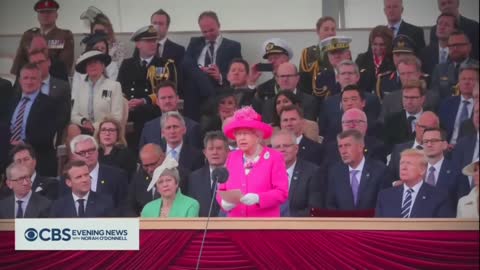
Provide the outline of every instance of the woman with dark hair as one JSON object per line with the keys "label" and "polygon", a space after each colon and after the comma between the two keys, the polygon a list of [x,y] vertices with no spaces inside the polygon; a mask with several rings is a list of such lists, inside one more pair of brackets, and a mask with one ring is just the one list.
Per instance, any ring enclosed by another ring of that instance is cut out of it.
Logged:
{"label": "woman with dark hair", "polygon": [[369,46],[367,52],[359,54],[355,62],[358,66],[361,74],[361,78],[359,84],[362,90],[372,92],[375,88],[375,86],[378,75],[388,71],[394,71],[395,67],[392,55],[392,51],[393,31],[386,26],[380,25],[372,29],[369,36]]}
{"label": "woman with dark hair", "polygon": [[215,111],[207,115],[203,115],[200,122],[203,133],[204,134],[209,131],[221,130],[224,120],[232,116],[238,108],[238,101],[235,94],[233,89],[226,88],[215,98],[214,106],[211,109]]}
{"label": "woman with dark hair", "polygon": [[92,34],[96,32],[103,32],[107,34],[107,38],[109,50],[109,54],[112,58],[112,61],[117,63],[119,67],[125,56],[125,49],[123,43],[116,40],[115,34],[111,23],[108,17],[104,14],[98,14],[90,25],[90,33]]}

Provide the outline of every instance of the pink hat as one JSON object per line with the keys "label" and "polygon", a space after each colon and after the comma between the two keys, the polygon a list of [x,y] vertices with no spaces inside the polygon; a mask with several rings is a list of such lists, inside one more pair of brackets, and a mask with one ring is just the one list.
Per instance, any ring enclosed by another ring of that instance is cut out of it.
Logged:
{"label": "pink hat", "polygon": [[272,134],[273,130],[271,126],[263,122],[261,116],[257,113],[255,111],[251,106],[247,106],[235,111],[235,112],[231,120],[224,128],[224,132],[227,137],[231,139],[235,139],[235,131],[239,129],[244,128],[256,130],[263,132],[263,138],[265,139],[269,138]]}

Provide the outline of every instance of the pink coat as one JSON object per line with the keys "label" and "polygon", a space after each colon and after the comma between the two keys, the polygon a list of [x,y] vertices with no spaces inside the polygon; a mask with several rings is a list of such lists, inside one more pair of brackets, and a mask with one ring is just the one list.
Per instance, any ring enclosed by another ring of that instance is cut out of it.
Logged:
{"label": "pink coat", "polygon": [[[259,160],[250,171],[249,175],[245,175],[245,170],[243,164],[243,152],[239,150],[234,151],[229,154],[226,163],[226,167],[229,172],[229,178],[226,183],[219,185],[218,190],[222,191],[234,189],[240,189],[243,194],[251,193],[255,193],[259,195],[259,204],[248,206],[241,203],[227,213],[229,217],[280,217],[280,205],[286,201],[288,196],[288,179],[284,159],[281,153],[269,148],[264,147]],[[221,197],[217,194],[217,200],[221,205]]]}

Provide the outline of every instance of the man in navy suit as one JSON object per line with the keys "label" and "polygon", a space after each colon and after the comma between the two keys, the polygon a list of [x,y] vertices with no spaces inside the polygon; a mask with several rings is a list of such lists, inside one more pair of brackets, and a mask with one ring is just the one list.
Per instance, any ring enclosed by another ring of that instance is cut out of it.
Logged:
{"label": "man in navy suit", "polygon": [[409,37],[414,41],[415,45],[415,51],[417,55],[425,46],[424,31],[419,27],[408,23],[403,20],[402,15],[404,9],[402,0],[384,0],[384,12],[386,16],[388,22],[388,26],[393,32],[395,37],[400,34],[405,35]]}
{"label": "man in navy suit", "polygon": [[366,210],[375,208],[378,192],[392,181],[388,173],[387,168],[382,162],[370,159],[366,159],[364,155],[364,136],[357,130],[348,130],[341,133],[337,136],[338,146],[338,150],[342,158],[342,162],[335,165],[328,170],[328,179],[326,201],[326,208],[336,210]]}
{"label": "man in navy suit", "polygon": [[440,63],[442,64],[448,62],[448,39],[451,33],[452,33],[458,28],[457,19],[454,14],[448,13],[441,13],[437,18],[435,30],[433,34],[436,38],[436,42],[432,42],[422,50],[419,56],[421,60],[422,64],[422,71],[430,75],[431,76],[436,65]]}
{"label": "man in navy suit", "polygon": [[13,163],[8,166],[6,171],[7,177],[6,183],[10,190],[11,189],[13,194],[0,201],[0,219],[27,218],[43,218],[48,217],[49,210],[51,203],[49,200],[38,194],[32,191],[31,170],[25,164]]}
{"label": "man in navy suit", "polygon": [[[356,108],[351,108],[344,113],[342,117],[342,131],[354,129],[362,133],[364,137],[364,141],[365,145],[364,150],[364,156],[368,159],[372,159],[380,161],[386,163],[387,150],[383,142],[375,137],[366,135],[367,131],[368,122],[366,114],[363,111]],[[338,145],[336,140],[327,143],[325,147],[325,157],[329,157],[324,159],[324,167],[328,168],[337,163],[342,161],[340,154],[338,150]]]}
{"label": "man in navy suit", "polygon": [[[92,136],[82,134],[74,137],[70,143],[71,154],[72,160],[79,160],[84,162],[87,164],[91,181],[90,180],[91,185],[90,189],[95,193],[109,195],[113,200],[114,206],[118,210],[124,207],[124,204],[127,197],[128,176],[124,170],[117,168],[101,164],[98,161],[98,144]],[[66,179],[62,178],[61,181],[60,194],[69,194],[71,191],[66,184]]]}
{"label": "man in navy suit", "polygon": [[401,153],[400,170],[400,178],[404,184],[383,190],[379,193],[375,213],[375,217],[408,218],[414,218],[455,217],[454,211],[447,195],[440,190],[424,182],[428,162],[423,152],[415,149],[407,149]]}
{"label": "man in navy suit", "polygon": [[[190,145],[185,141],[183,140],[186,130],[185,122],[181,114],[175,111],[163,113],[160,120],[161,124],[161,134],[165,142],[161,144],[162,150],[169,156],[177,161],[180,166],[190,171],[196,170],[200,168],[204,165],[204,156],[202,152],[196,148]],[[181,192],[187,193],[187,187],[186,187]]]}
{"label": "man in navy suit", "polygon": [[449,143],[455,145],[458,139],[461,123],[470,118],[472,114],[475,100],[473,98],[473,90],[476,83],[478,83],[479,70],[478,65],[463,65],[460,67],[458,87],[460,92],[460,96],[455,96],[449,97],[443,101],[439,109],[439,116],[442,127],[446,130]]}
{"label": "man in navy suit", "polygon": [[[161,83],[160,82],[156,91],[156,103],[162,114],[171,111],[178,111],[178,105],[179,99],[175,85],[171,82],[166,81]],[[139,149],[141,149],[145,144],[150,143],[162,144],[160,121],[160,116],[154,119],[146,122],[141,133],[139,144]],[[199,124],[193,120],[187,117],[184,117],[186,128],[185,141],[189,144],[198,148],[202,148],[202,142],[201,144],[202,137]]]}
{"label": "man in navy suit", "polygon": [[456,166],[454,162],[447,159],[445,159],[444,152],[447,150],[448,144],[446,140],[446,134],[443,130],[436,128],[432,129],[427,129],[424,131],[422,144],[424,148],[424,151],[428,161],[428,166],[425,181],[426,183],[436,187],[440,190],[449,195],[450,201],[454,210],[456,210],[457,203],[460,198],[468,194],[470,190],[469,184],[466,178],[461,174],[461,170]]}
{"label": "man in navy suit", "polygon": [[432,111],[427,111],[422,113],[415,126],[415,135],[414,140],[399,144],[395,145],[392,151],[390,159],[388,166],[395,180],[399,180],[399,175],[400,155],[404,150],[409,149],[415,149],[422,150],[423,148],[422,143],[424,130],[428,128],[440,128],[440,123],[438,117]]}
{"label": "man in navy suit", "polygon": [[283,108],[280,114],[280,126],[282,130],[286,130],[292,132],[296,137],[296,143],[299,149],[298,152],[298,158],[311,162],[317,165],[317,166],[321,166],[323,158],[323,148],[321,144],[312,140],[308,138],[303,135],[303,123],[304,119],[302,109],[295,105],[291,105]]}
{"label": "man in navy suit", "polygon": [[296,136],[289,131],[283,130],[279,130],[271,138],[272,148],[277,150],[283,154],[286,164],[289,185],[289,194],[287,202],[281,205],[281,217],[308,217],[310,213],[310,208],[322,208],[324,203],[325,186],[322,171],[319,167],[307,161],[297,158],[298,146],[296,142]]}
{"label": "man in navy suit", "polygon": [[66,164],[64,176],[65,182],[71,191],[65,194],[52,204],[50,211],[50,217],[63,218],[77,217],[81,218],[88,217],[110,217],[118,216],[111,197],[107,195],[97,192],[91,191],[91,180],[90,171],[87,164],[83,161],[79,160],[73,160]]}
{"label": "man in navy suit", "polygon": [[[459,168],[462,168],[476,160],[478,160],[479,154],[479,103],[477,99],[474,107],[473,120],[473,124],[475,129],[475,133],[464,137],[459,139],[455,147],[453,152],[452,159]],[[474,183],[472,178],[470,175],[468,178],[469,180],[470,188],[474,188]]]}
{"label": "man in navy suit", "polygon": [[[208,161],[208,164],[192,172],[188,180],[188,185],[189,189],[187,195],[195,199],[199,202],[200,206],[199,217],[207,217],[214,191],[217,187],[213,185],[213,180],[211,176],[212,171],[216,168],[224,166],[227,157],[230,150],[228,146],[228,141],[222,131],[210,131],[205,135],[204,142],[204,154]],[[213,199],[213,203],[211,212],[211,216],[214,217],[218,216],[220,209],[217,201]]]}
{"label": "man in navy suit", "polygon": [[[479,54],[479,23],[471,19],[465,17],[460,14],[459,10],[460,0],[437,0],[438,8],[441,13],[448,13],[452,14],[456,17],[458,28],[467,34],[472,43],[472,48],[471,57],[478,60]],[[436,32],[437,25],[434,25],[430,31],[430,43],[436,43],[438,38],[435,34]]]}

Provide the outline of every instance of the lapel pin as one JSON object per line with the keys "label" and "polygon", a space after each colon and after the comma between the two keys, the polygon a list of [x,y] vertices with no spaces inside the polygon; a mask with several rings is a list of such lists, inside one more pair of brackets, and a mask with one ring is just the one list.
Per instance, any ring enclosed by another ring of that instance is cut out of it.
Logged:
{"label": "lapel pin", "polygon": [[368,174],[367,172],[366,177],[369,178],[370,176],[369,172]]}
{"label": "lapel pin", "polygon": [[40,186],[38,186],[35,191],[36,192],[40,192],[44,189]]}
{"label": "lapel pin", "polygon": [[426,196],[422,196],[422,199],[425,200],[426,198]]}
{"label": "lapel pin", "polygon": [[305,150],[306,149],[305,146],[302,146],[302,150]]}
{"label": "lapel pin", "polygon": [[449,174],[452,172],[449,170],[447,170],[446,173]]}
{"label": "lapel pin", "polygon": [[294,175],[293,180],[297,180],[297,176],[295,176]]}
{"label": "lapel pin", "polygon": [[101,180],[101,184],[105,184],[105,180]]}
{"label": "lapel pin", "polygon": [[264,155],[264,159],[268,160],[270,157],[270,153],[267,151]]}

